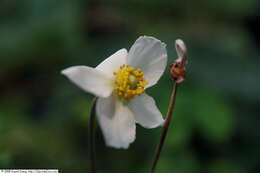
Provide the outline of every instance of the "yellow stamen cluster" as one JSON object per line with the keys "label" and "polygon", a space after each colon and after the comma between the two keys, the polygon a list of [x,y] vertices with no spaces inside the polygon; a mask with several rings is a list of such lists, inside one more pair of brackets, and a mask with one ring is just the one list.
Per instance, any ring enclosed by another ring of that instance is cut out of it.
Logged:
{"label": "yellow stamen cluster", "polygon": [[114,72],[115,78],[115,82],[114,93],[119,96],[125,99],[131,99],[138,95],[142,94],[144,91],[144,86],[148,84],[144,77],[144,73],[139,68],[135,70],[133,67],[122,65],[119,70],[118,72]]}

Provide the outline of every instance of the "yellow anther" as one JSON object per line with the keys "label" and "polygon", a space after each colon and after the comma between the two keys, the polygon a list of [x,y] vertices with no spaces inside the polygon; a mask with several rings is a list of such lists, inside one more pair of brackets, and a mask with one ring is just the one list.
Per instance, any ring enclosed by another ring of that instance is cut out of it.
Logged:
{"label": "yellow anther", "polygon": [[140,68],[136,69],[136,71],[133,67],[129,66],[126,66],[125,64],[121,66],[118,72],[114,72],[113,74],[115,75],[115,79],[114,84],[115,82],[114,93],[117,95],[125,99],[130,99],[135,98],[136,95],[139,95],[143,93],[144,91],[144,87],[149,83],[145,80],[144,75]]}

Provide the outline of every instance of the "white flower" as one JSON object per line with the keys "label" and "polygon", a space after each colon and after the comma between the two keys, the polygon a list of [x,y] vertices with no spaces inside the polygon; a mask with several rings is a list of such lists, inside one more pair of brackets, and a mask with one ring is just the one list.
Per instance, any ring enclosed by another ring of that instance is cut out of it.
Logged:
{"label": "white flower", "polygon": [[62,74],[68,77],[71,81],[84,90],[93,94],[99,97],[97,101],[96,110],[98,119],[107,145],[116,148],[128,148],[129,144],[135,140],[136,122],[146,128],[154,128],[163,124],[164,122],[163,118],[152,97],[146,94],[144,90],[156,84],[166,68],[167,60],[167,56],[166,45],[156,38],[148,36],[143,36],[138,38],[128,53],[126,49],[121,49],[109,57],[95,68],[84,66],[76,66],[68,68],[62,71]]}

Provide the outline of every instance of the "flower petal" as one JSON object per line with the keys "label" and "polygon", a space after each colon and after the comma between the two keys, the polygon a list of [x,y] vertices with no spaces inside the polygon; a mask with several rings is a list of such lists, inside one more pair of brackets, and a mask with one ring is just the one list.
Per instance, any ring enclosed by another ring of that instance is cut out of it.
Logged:
{"label": "flower petal", "polygon": [[126,64],[127,50],[125,49],[121,49],[106,59],[97,66],[96,69],[100,69],[98,70],[102,71],[108,75],[113,76],[113,72],[117,72],[119,69],[121,65]]}
{"label": "flower petal", "polygon": [[116,148],[122,148],[126,149],[128,148],[130,143],[132,143],[135,139],[135,132],[136,128],[135,124],[135,120],[132,113],[128,108],[128,107],[118,100],[112,95],[113,96],[111,96],[107,98],[98,98],[97,104],[96,107],[97,115],[105,140],[107,146],[110,146]]}
{"label": "flower petal", "polygon": [[154,128],[163,124],[164,122],[162,115],[156,105],[154,99],[150,96],[144,93],[144,94],[141,95],[136,97],[129,103],[129,107],[132,112],[134,113],[137,123],[141,124],[143,127],[150,128]]}
{"label": "flower petal", "polygon": [[136,68],[140,68],[144,73],[145,78],[149,84],[145,87],[147,88],[156,84],[159,79],[163,73],[166,67],[167,61],[167,57],[166,44],[157,39],[153,37],[145,36],[141,36],[143,37],[139,37],[131,48],[127,57],[127,64]]}
{"label": "flower petal", "polygon": [[93,94],[100,97],[106,97],[110,96],[113,90],[113,82],[111,78],[101,71],[97,70],[97,69],[85,66],[74,66],[63,70],[61,73],[69,78],[71,81],[84,90]]}

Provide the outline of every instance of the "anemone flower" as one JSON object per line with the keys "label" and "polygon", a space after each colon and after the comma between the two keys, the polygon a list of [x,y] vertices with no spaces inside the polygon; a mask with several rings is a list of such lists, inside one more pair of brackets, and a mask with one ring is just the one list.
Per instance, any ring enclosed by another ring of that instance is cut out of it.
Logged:
{"label": "anemone flower", "polygon": [[153,37],[147,36],[142,36],[137,39],[128,53],[126,49],[121,49],[106,59],[94,68],[86,66],[74,66],[63,70],[62,74],[69,78],[75,84],[85,91],[93,94],[98,97],[96,107],[96,111],[99,123],[104,136],[106,145],[115,148],[128,148],[130,143],[131,143],[135,140],[136,124],[137,123],[146,128],[154,128],[164,124],[164,120],[153,98],[145,93],[146,89],[156,84],[162,75],[166,67],[167,61],[167,57],[166,44]]}

